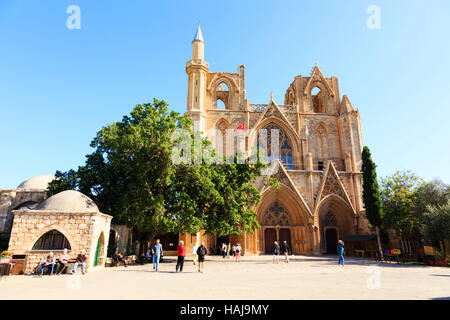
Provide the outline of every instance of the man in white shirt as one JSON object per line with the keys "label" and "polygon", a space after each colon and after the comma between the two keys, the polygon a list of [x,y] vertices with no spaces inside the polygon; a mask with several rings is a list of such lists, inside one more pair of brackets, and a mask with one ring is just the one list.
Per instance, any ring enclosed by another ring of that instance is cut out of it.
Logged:
{"label": "man in white shirt", "polygon": [[68,250],[65,248],[63,252],[59,257],[59,266],[57,274],[58,275],[62,274],[66,269],[69,261],[70,257],[67,253]]}

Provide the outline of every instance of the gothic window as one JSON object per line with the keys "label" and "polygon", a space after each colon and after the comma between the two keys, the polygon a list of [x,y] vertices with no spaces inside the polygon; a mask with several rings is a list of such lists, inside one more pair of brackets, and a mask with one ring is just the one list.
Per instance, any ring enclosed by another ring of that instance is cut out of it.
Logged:
{"label": "gothic window", "polygon": [[71,250],[70,244],[66,237],[60,232],[56,230],[51,230],[40,237],[33,246],[31,250],[61,250],[66,249]]}
{"label": "gothic window", "polygon": [[311,91],[311,96],[313,108],[313,112],[316,113],[323,113],[325,112],[324,107],[324,99],[323,94],[320,88],[318,87],[314,87]]}
{"label": "gothic window", "polygon": [[336,226],[337,224],[336,218],[334,214],[333,214],[330,210],[325,216],[323,224],[325,226]]}
{"label": "gothic window", "polygon": [[223,82],[221,82],[216,88],[215,92],[216,94],[216,103],[217,109],[222,110],[228,109],[229,93],[229,89],[227,85]]}
{"label": "gothic window", "polygon": [[[267,146],[266,153],[268,158],[268,162],[271,162],[273,159],[272,151],[272,147],[271,130],[279,130],[279,157],[280,161],[284,164],[287,169],[293,169],[293,154],[292,147],[291,143],[284,130],[279,127],[273,123],[271,123],[263,129],[267,129]],[[258,145],[259,147],[259,140]]]}
{"label": "gothic window", "polygon": [[266,215],[266,217],[264,221],[264,225],[269,225],[273,226],[278,225],[289,225],[289,222],[288,215],[284,208],[276,201],[274,203],[269,209]]}

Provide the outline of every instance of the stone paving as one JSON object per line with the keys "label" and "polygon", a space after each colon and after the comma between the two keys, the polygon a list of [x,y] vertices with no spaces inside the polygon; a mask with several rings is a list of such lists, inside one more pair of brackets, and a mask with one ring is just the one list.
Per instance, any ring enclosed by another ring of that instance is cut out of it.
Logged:
{"label": "stone paving", "polygon": [[280,264],[273,264],[270,256],[242,256],[240,264],[217,256],[208,256],[205,265],[205,272],[201,275],[188,256],[183,273],[175,273],[175,257],[167,257],[167,262],[161,264],[159,273],[154,272],[151,264],[125,267],[106,268],[89,272],[85,275],[37,276],[13,276],[0,278],[0,300],[9,299],[165,299],[222,299],[226,300],[239,299],[416,299],[450,299],[450,268],[376,263],[372,260],[347,257],[345,267],[337,266],[336,257],[296,256],[290,258],[290,263],[286,264],[280,258]]}

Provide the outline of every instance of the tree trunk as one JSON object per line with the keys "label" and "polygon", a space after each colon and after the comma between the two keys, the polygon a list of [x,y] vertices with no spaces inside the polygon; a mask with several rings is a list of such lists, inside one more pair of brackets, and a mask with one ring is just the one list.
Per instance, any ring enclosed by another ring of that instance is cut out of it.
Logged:
{"label": "tree trunk", "polygon": [[376,226],[376,231],[378,247],[380,255],[380,256],[381,261],[385,260],[384,259],[381,243],[380,239],[379,230],[378,226]]}
{"label": "tree trunk", "polygon": [[402,250],[404,252],[406,252],[405,245],[404,237],[402,236],[401,235]]}
{"label": "tree trunk", "polygon": [[443,243],[443,241],[439,241],[441,249],[442,254],[444,255],[444,259],[446,258],[446,254],[445,249]]}

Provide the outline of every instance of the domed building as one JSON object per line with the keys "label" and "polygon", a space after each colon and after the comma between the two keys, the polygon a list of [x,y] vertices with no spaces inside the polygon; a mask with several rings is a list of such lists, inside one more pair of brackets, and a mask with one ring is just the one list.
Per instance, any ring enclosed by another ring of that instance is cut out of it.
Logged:
{"label": "domed building", "polygon": [[8,250],[17,255],[23,254],[27,257],[23,271],[27,273],[33,272],[44,260],[50,251],[54,252],[57,257],[67,248],[72,259],[83,249],[87,251],[88,259],[87,267],[103,266],[106,258],[108,240],[110,232],[111,216],[101,213],[95,203],[87,196],[77,191],[67,190],[54,195],[33,208],[23,207],[13,210],[14,220],[11,231]]}
{"label": "domed building", "polygon": [[48,174],[44,175],[36,176],[22,182],[16,189],[0,189],[0,236],[0,248],[4,248],[6,246],[1,241],[5,236],[9,236],[11,230],[13,218],[12,211],[23,208],[35,209],[35,208],[46,199],[46,193],[48,189],[48,184],[56,177],[53,175]]}

